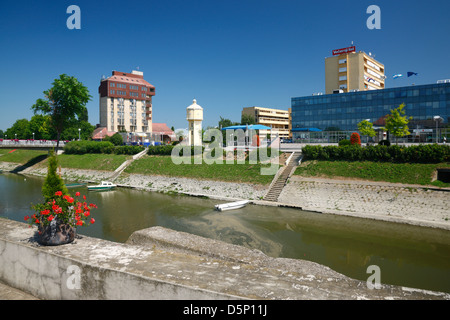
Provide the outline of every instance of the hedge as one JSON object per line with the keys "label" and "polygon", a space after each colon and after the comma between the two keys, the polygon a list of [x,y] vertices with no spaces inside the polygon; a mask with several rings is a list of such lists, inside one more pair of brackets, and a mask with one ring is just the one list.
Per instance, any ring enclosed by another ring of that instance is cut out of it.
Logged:
{"label": "hedge", "polygon": [[[156,146],[149,146],[147,154],[150,155],[171,155],[172,151],[175,146],[176,145],[160,145]],[[200,147],[191,146],[191,155],[195,155],[195,148],[199,149]],[[185,146],[181,147],[180,145],[179,149],[189,148],[189,146]],[[202,147],[201,152],[201,154],[204,150],[204,147]],[[182,155],[181,151],[180,150],[180,155]],[[199,151],[198,149],[197,152]]]}
{"label": "hedge", "polygon": [[305,160],[333,160],[356,161],[392,162],[397,163],[437,163],[450,161],[450,146],[431,144],[429,145],[418,145],[407,147],[395,145],[390,146],[380,145],[361,147],[357,145],[343,146],[331,146],[309,145],[302,148],[302,152]]}
{"label": "hedge", "polygon": [[84,154],[88,153],[119,154],[133,155],[138,153],[145,149],[141,146],[115,146],[113,143],[105,141],[72,141],[64,146],[64,152],[67,154]]}

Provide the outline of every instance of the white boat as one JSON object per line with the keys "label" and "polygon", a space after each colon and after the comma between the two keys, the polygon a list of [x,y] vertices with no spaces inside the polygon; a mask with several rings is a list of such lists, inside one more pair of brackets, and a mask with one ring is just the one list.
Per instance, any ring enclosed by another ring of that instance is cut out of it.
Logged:
{"label": "white boat", "polygon": [[116,187],[116,185],[111,182],[107,181],[102,181],[101,184],[97,185],[92,185],[88,186],[88,190],[108,190],[112,189]]}
{"label": "white boat", "polygon": [[244,207],[250,201],[246,200],[241,200],[243,201],[239,201],[228,203],[215,205],[215,209],[219,211],[223,211],[237,209]]}

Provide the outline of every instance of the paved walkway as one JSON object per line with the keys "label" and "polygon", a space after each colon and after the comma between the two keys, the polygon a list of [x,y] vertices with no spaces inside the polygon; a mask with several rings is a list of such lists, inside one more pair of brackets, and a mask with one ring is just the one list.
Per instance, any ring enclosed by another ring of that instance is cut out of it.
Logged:
{"label": "paved walkway", "polygon": [[17,289],[11,287],[1,282],[0,283],[0,300],[40,300],[35,297],[31,295]]}

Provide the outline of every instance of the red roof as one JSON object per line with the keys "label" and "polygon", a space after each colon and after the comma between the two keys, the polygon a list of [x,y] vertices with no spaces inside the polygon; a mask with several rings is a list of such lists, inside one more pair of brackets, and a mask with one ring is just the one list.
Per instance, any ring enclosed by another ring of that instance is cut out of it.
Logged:
{"label": "red roof", "polygon": [[108,131],[106,127],[99,127],[94,130],[92,135],[92,139],[103,139],[107,136],[111,136],[115,134],[115,132],[112,132]]}
{"label": "red roof", "polygon": [[152,123],[152,132],[155,133],[160,133],[166,135],[175,137],[175,132],[168,128],[168,126],[164,123]]}
{"label": "red roof", "polygon": [[115,71],[113,71],[113,75],[106,79],[111,80],[123,83],[133,84],[144,85],[149,86],[154,88],[155,87],[145,80],[144,80],[142,75],[139,75],[130,73],[126,73]]}

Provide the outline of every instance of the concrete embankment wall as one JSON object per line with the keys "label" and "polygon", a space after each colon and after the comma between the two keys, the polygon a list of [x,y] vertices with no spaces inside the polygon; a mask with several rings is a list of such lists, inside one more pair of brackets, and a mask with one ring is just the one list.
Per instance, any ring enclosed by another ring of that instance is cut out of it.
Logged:
{"label": "concrete embankment wall", "polygon": [[0,281],[42,299],[187,299],[191,300],[208,299],[450,299],[450,294],[385,285],[378,289],[369,289],[365,282],[351,279],[324,266],[307,261],[266,257],[263,253],[237,246],[159,227],[145,229],[134,233],[126,243],[117,243],[85,236],[76,239],[74,243],[55,247],[40,246],[36,241],[35,230],[26,224],[0,218]]}

